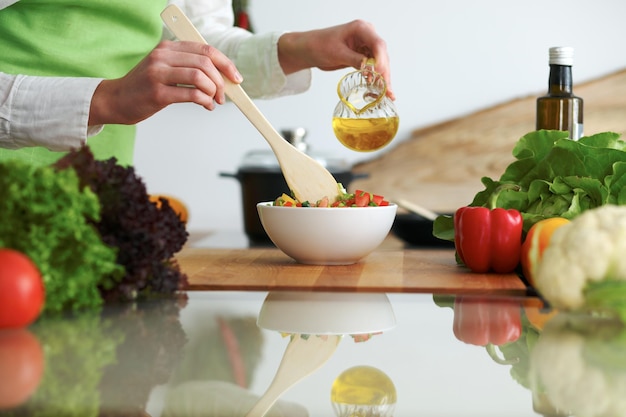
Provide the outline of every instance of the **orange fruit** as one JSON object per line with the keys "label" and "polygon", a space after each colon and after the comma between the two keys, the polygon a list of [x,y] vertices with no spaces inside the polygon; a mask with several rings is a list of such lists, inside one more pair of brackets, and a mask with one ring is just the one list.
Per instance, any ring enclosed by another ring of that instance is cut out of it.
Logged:
{"label": "orange fruit", "polygon": [[530,228],[522,245],[520,258],[522,269],[524,276],[528,281],[530,285],[534,286],[533,281],[534,274],[542,257],[544,251],[547,247],[554,232],[560,227],[568,223],[570,220],[560,217],[555,217],[542,220],[536,223]]}
{"label": "orange fruit", "polygon": [[168,195],[154,194],[156,195],[150,195],[150,201],[154,202],[159,208],[161,203],[160,198],[167,199],[170,206],[179,217],[183,223],[187,222],[189,217],[189,213],[187,208],[185,204],[179,199],[175,197]]}

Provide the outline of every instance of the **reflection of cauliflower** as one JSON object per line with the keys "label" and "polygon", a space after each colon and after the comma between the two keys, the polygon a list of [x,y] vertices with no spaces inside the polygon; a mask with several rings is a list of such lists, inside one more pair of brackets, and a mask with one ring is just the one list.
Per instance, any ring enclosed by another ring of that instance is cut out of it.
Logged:
{"label": "reflection of cauliflower", "polygon": [[622,291],[615,291],[620,287],[626,287],[626,206],[605,205],[586,211],[569,223],[557,229],[554,233],[538,267],[535,285],[537,289],[545,299],[558,309],[576,309],[587,308],[609,310],[613,308],[625,308]]}
{"label": "reflection of cauliflower", "polygon": [[626,368],[624,360],[626,351],[624,328],[620,322],[614,320],[594,318],[590,316],[576,317],[561,313],[548,322],[531,353],[530,378],[533,391],[544,394],[556,410],[580,417],[605,417],[626,415]]}

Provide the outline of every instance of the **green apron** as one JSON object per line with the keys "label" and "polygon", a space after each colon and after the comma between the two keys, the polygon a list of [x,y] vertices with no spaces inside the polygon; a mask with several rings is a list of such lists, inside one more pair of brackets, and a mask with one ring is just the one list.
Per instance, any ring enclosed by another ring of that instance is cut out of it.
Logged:
{"label": "green apron", "polygon": [[[166,0],[22,0],[0,11],[0,71],[5,73],[47,76],[118,78],[123,76],[139,62],[161,39],[162,25],[159,15],[166,4]],[[106,159],[115,156],[121,164],[132,165],[134,146],[135,126],[107,125],[99,134],[88,139],[88,144],[98,159]],[[52,152],[40,147],[31,147],[17,150],[0,149],[0,161],[12,158],[22,158],[37,164],[49,164],[61,157],[64,153]]]}

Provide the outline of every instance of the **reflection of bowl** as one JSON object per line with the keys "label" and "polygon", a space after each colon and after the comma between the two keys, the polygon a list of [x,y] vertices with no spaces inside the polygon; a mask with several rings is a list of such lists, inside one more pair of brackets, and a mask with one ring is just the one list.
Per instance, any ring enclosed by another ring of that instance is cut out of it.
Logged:
{"label": "reflection of bowl", "polygon": [[260,327],[285,333],[308,334],[320,335],[327,334],[348,334],[357,335],[381,332],[395,327],[396,321],[392,307],[386,294],[380,293],[339,293],[317,292],[281,292],[270,292],[267,296],[260,311],[257,323]]}
{"label": "reflection of bowl", "polygon": [[395,204],[380,207],[300,208],[273,206],[271,202],[258,203],[257,208],[263,227],[274,244],[286,254],[300,263],[322,265],[344,265],[356,263],[377,248],[387,236],[393,223],[397,208]]}

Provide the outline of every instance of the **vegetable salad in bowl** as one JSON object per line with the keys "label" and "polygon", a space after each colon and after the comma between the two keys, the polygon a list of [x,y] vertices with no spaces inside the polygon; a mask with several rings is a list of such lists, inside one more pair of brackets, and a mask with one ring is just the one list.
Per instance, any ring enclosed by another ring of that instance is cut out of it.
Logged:
{"label": "vegetable salad in bowl", "polygon": [[390,203],[382,196],[361,190],[357,190],[353,193],[348,193],[341,184],[338,184],[339,194],[333,203],[327,196],[316,202],[312,203],[308,201],[301,202],[291,196],[284,193],[273,202],[273,206],[296,207],[373,207],[388,206]]}
{"label": "vegetable salad in bowl", "polygon": [[[377,248],[388,235],[396,215],[397,205],[390,203],[379,195],[359,190],[349,194],[340,186],[341,192],[334,202],[325,197],[316,202],[301,202],[285,194],[272,201],[258,203],[257,208],[263,228],[273,243],[286,254],[299,263],[318,265],[346,265],[353,264],[364,258]],[[323,208],[318,210],[293,210],[294,207],[308,207]]]}

